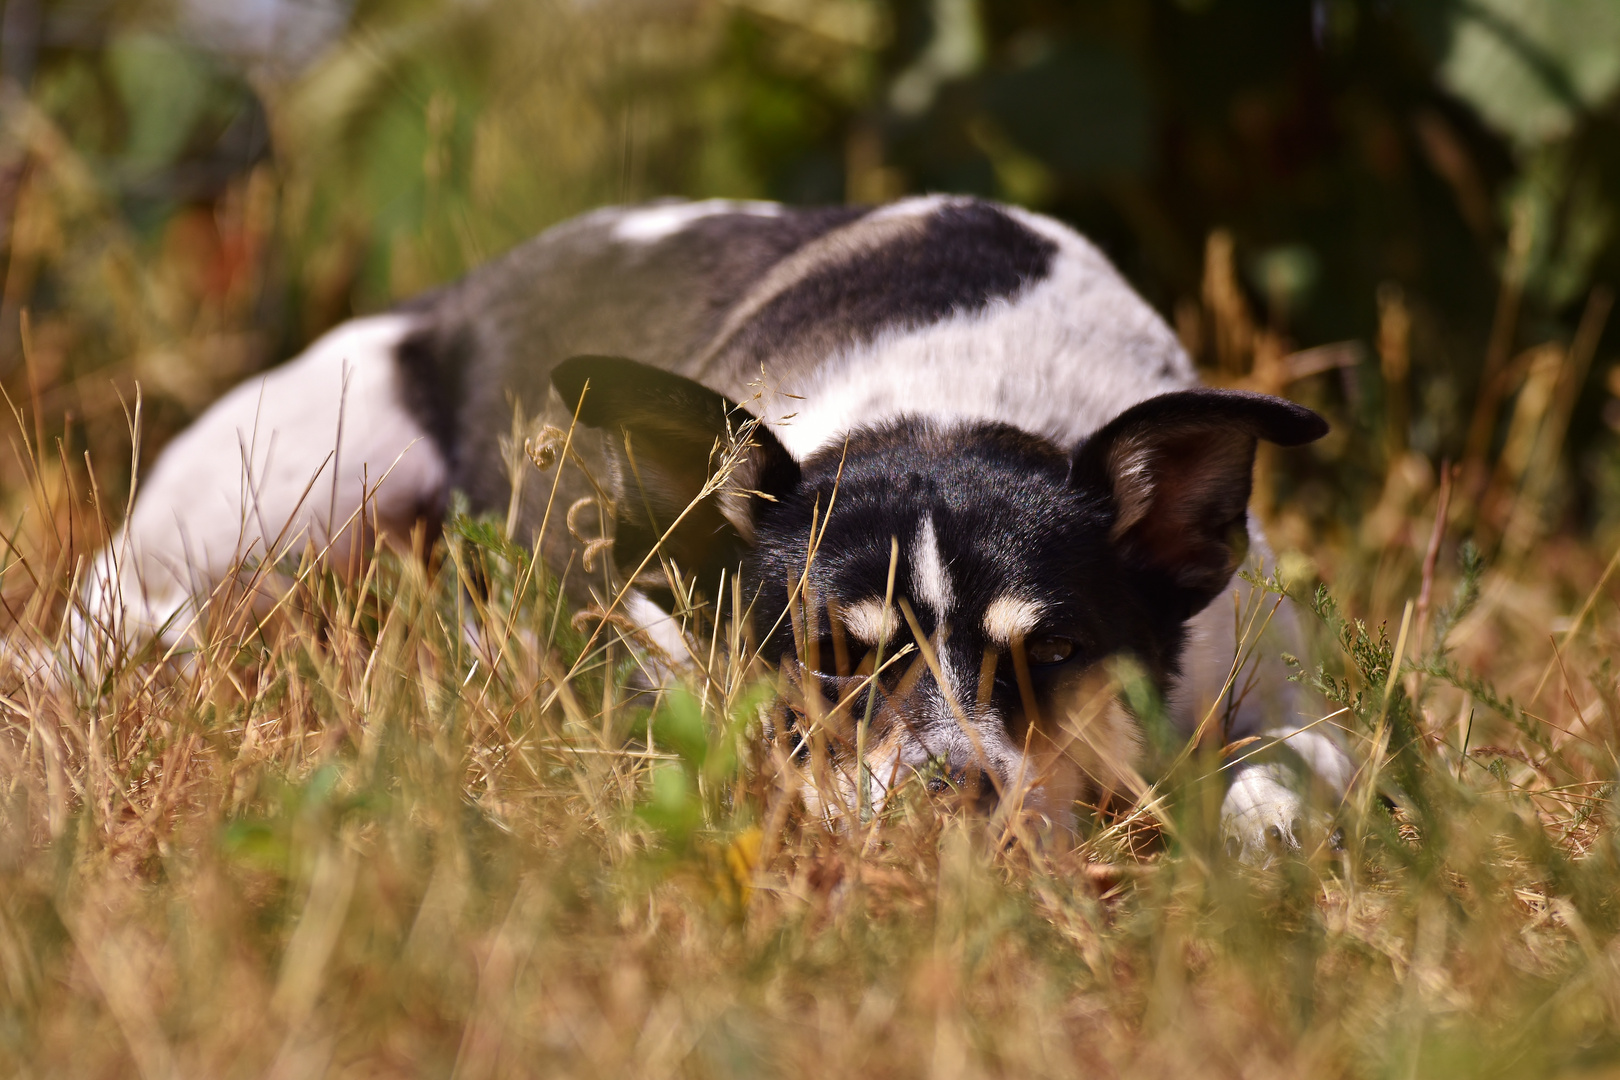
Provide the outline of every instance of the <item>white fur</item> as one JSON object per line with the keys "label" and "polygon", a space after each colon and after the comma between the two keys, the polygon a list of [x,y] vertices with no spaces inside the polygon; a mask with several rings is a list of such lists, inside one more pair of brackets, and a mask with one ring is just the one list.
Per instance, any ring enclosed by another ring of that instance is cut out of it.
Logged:
{"label": "white fur", "polygon": [[1305,805],[1300,793],[1291,785],[1299,783],[1299,778],[1283,765],[1274,763],[1245,768],[1232,779],[1222,806],[1222,825],[1235,852],[1248,861],[1264,863],[1286,850],[1298,850],[1301,844],[1300,832],[1303,828]]}
{"label": "white fur", "polygon": [[937,625],[944,624],[954,599],[953,585],[940,553],[933,520],[930,516],[923,518],[910,554],[912,577],[912,596],[918,602],[927,605],[933,614]]}
{"label": "white fur", "polygon": [[[925,606],[932,612],[937,630],[934,647],[941,672],[952,696],[961,703],[964,687],[970,685],[953,663],[951,654],[943,648],[948,632],[948,616],[954,600],[954,587],[940,552],[932,516],[924,517],[910,552],[911,570],[911,596],[914,601]],[[937,703],[942,718],[953,726],[956,722],[947,702],[942,700]]]}
{"label": "white fur", "polygon": [[725,214],[745,214],[764,217],[779,217],[782,211],[779,205],[771,202],[711,199],[695,202],[676,202],[623,212],[613,227],[612,237],[622,243],[651,244],[680,232],[694,222],[707,217]]}
{"label": "white fur", "polygon": [[[938,763],[950,771],[975,766],[994,773],[1004,786],[1022,776],[1026,783],[1034,778],[1034,770],[1027,767],[1022,750],[1012,742],[1000,717],[992,714],[979,718],[970,708],[965,717],[959,717],[940,702],[933,702],[925,717],[899,746],[889,746],[867,756],[867,764],[872,777],[872,803],[875,811],[881,811],[890,792],[899,788],[927,766]],[[988,778],[981,781],[987,785],[994,783]]]}
{"label": "white fur", "polygon": [[1049,219],[1010,210],[1021,222],[1058,245],[1049,276],[1015,297],[994,301],[978,312],[957,314],[923,327],[897,326],[832,358],[807,379],[785,380],[780,389],[791,396],[764,402],[764,418],[789,452],[801,459],[840,440],[852,428],[904,415],[923,415],[942,420],[1001,421],[1071,446],[1131,405],[1154,395],[1197,384],[1190,362],[1167,326],[1085,239]]}
{"label": "white fur", "polygon": [[413,326],[409,316],[388,315],[351,321],[330,332],[293,361],[234,388],[166,447],[145,479],[129,520],[92,564],[75,618],[78,661],[97,670],[114,642],[127,647],[160,633],[169,645],[182,640],[211,591],[243,560],[277,560],[313,544],[340,566],[347,559],[362,498],[367,498],[366,525],[375,517],[384,530],[408,531],[420,507],[436,501],[447,479],[444,461],[402,402],[394,349]]}
{"label": "white fur", "polygon": [[1354,776],[1354,767],[1337,743],[1328,735],[1319,730],[1300,731],[1297,726],[1284,726],[1270,729],[1267,734],[1271,737],[1284,741],[1287,747],[1303,759],[1311,771],[1313,777],[1323,783],[1334,797],[1342,799],[1349,788]]}
{"label": "white fur", "polygon": [[[674,670],[690,662],[693,658],[692,649],[677,620],[637,588],[627,592],[624,603],[625,614],[661,653],[658,675],[661,680]],[[663,663],[666,659],[672,667],[666,670]]]}
{"label": "white fur", "polygon": [[1297,769],[1274,760],[1242,764],[1235,770],[1222,804],[1221,823],[1229,844],[1247,861],[1265,863],[1284,850],[1298,851],[1307,839],[1301,834],[1307,822],[1324,820],[1312,808],[1323,804],[1307,797],[1313,785],[1331,801],[1342,801],[1353,778],[1354,768],[1341,747],[1319,730],[1300,731],[1297,721],[1268,730],[1265,736],[1278,740],[1304,760],[1308,772],[1302,776]]}
{"label": "white fur", "polygon": [[[1342,798],[1353,777],[1354,765],[1332,736],[1319,727],[1302,730],[1313,718],[1302,715],[1300,693],[1278,655],[1286,649],[1298,649],[1295,612],[1286,604],[1272,612],[1274,597],[1254,598],[1250,586],[1235,578],[1232,586],[1190,621],[1178,679],[1169,700],[1184,730],[1190,731],[1209,714],[1218,723],[1227,711],[1220,699],[1230,677],[1233,689],[1225,693],[1233,706],[1228,735],[1235,740],[1255,736],[1281,740],[1304,761],[1327,797]],[[1298,848],[1294,822],[1304,820],[1307,803],[1297,786],[1302,780],[1281,764],[1259,761],[1236,765],[1222,808],[1222,828],[1247,861],[1267,862],[1279,848]],[[1231,678],[1231,669],[1238,652],[1239,621],[1255,611],[1254,629],[1269,622],[1249,665]],[[1264,576],[1271,568],[1271,557],[1257,523],[1250,520],[1251,556],[1245,569]]]}
{"label": "white fur", "polygon": [[876,208],[860,219],[862,223],[895,219],[909,219],[926,217],[953,203],[963,203],[971,201],[958,196],[939,194],[907,197]]}

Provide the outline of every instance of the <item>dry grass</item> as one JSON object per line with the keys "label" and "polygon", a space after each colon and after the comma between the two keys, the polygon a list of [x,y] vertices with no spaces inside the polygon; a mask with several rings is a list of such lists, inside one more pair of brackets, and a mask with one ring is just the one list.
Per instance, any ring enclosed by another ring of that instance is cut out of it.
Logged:
{"label": "dry grass", "polygon": [[[1604,657],[1617,625],[1596,558],[1568,538],[1538,539],[1524,558],[1458,571],[1450,540],[1431,543],[1440,493],[1423,491],[1423,467],[1398,456],[1360,532],[1311,553],[1363,622],[1342,622],[1322,592],[1316,681],[1350,708],[1336,718],[1365,766],[1363,791],[1343,811],[1349,847],[1251,872],[1218,857],[1205,755],[1157,789],[1164,843],[1122,844],[1119,821],[1089,824],[1075,851],[996,839],[984,822],[912,793],[870,826],[840,831],[803,812],[798,782],[757,735],[766,675],[724,658],[652,707],[623,687],[637,661],[620,627],[560,609],[554,584],[495,524],[459,519],[424,559],[380,553],[355,574],[287,564],[288,600],[268,618],[226,591],[209,606],[200,649],[180,664],[137,655],[99,684],[8,675],[0,740],[5,812],[0,860],[0,1062],[27,1076],[616,1075],[1549,1075],[1603,1068],[1613,1061],[1620,981],[1612,946],[1620,872],[1609,817],[1619,699]],[[16,412],[12,437],[29,480],[30,510],[8,541],[9,648],[49,651],[81,557],[105,529],[87,471],[37,445],[31,417]],[[1449,496],[1456,527],[1499,536],[1460,494]],[[1365,545],[1383,513],[1396,526],[1373,552]],[[1292,553],[1295,593],[1310,592],[1304,556]],[[1391,679],[1397,626],[1405,666]]]}

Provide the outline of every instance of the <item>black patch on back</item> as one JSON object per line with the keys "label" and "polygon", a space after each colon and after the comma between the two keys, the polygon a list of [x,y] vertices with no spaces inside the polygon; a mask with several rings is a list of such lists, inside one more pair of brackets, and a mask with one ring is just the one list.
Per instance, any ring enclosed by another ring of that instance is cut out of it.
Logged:
{"label": "black patch on back", "polygon": [[[396,357],[402,378],[401,392],[404,406],[429,435],[447,462],[455,463],[460,449],[460,414],[466,395],[466,369],[475,347],[468,330],[431,323],[409,333],[396,348]],[[401,310],[412,310],[409,304]]]}
{"label": "black patch on back", "polygon": [[746,344],[757,357],[769,355],[781,345],[833,332],[845,342],[870,340],[888,326],[926,326],[959,312],[971,314],[982,310],[995,300],[1010,297],[1047,276],[1058,247],[992,205],[975,202],[946,205],[927,218],[921,230],[854,258],[823,267],[775,298],[750,322]]}

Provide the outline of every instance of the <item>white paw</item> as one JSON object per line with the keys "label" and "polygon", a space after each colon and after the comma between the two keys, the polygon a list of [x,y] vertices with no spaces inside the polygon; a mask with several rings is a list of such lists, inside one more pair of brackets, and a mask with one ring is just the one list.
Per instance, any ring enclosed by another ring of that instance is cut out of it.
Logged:
{"label": "white paw", "polygon": [[1298,782],[1295,772],[1284,765],[1269,762],[1244,768],[1232,781],[1222,804],[1221,821],[1227,852],[1247,863],[1265,865],[1284,852],[1299,852],[1306,819],[1306,803],[1290,781]]}

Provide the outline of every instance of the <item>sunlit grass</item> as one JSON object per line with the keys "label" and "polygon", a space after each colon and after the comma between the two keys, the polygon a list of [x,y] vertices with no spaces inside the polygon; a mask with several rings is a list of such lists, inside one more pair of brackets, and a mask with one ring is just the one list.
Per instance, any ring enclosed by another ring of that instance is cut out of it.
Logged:
{"label": "sunlit grass", "polygon": [[[1619,987],[1609,953],[1620,877],[1609,827],[1615,690],[1599,660],[1613,614],[1601,601],[1559,640],[1555,672],[1537,698],[1552,568],[1495,575],[1476,558],[1436,569],[1428,628],[1350,620],[1320,591],[1318,651],[1301,662],[1363,766],[1362,786],[1341,812],[1347,842],[1255,871],[1223,859],[1214,826],[1220,758],[1200,750],[1150,794],[1152,811],[1084,821],[1075,847],[1008,832],[909,787],[872,822],[810,814],[798,787],[818,780],[761,735],[774,677],[727,648],[657,697],[632,688],[647,654],[618,622],[563,607],[555,581],[493,520],[454,519],[444,541],[422,536],[415,556],[385,551],[341,575],[308,558],[283,563],[289,597],[268,620],[227,589],[199,618],[196,649],[178,662],[139,652],[98,682],[28,672],[25,659],[52,655],[76,569],[58,534],[85,550],[101,532],[85,473],[54,489],[36,452],[33,511],[10,541],[6,582],[31,582],[13,616],[0,750],[6,791],[0,894],[0,1056],[22,1075],[834,1075],[856,1070],[908,1075],[1551,1075],[1611,1061]],[[1418,546],[1383,556],[1422,569]],[[37,452],[25,417],[14,443]],[[1122,843],[1127,820],[1149,833]]]}

